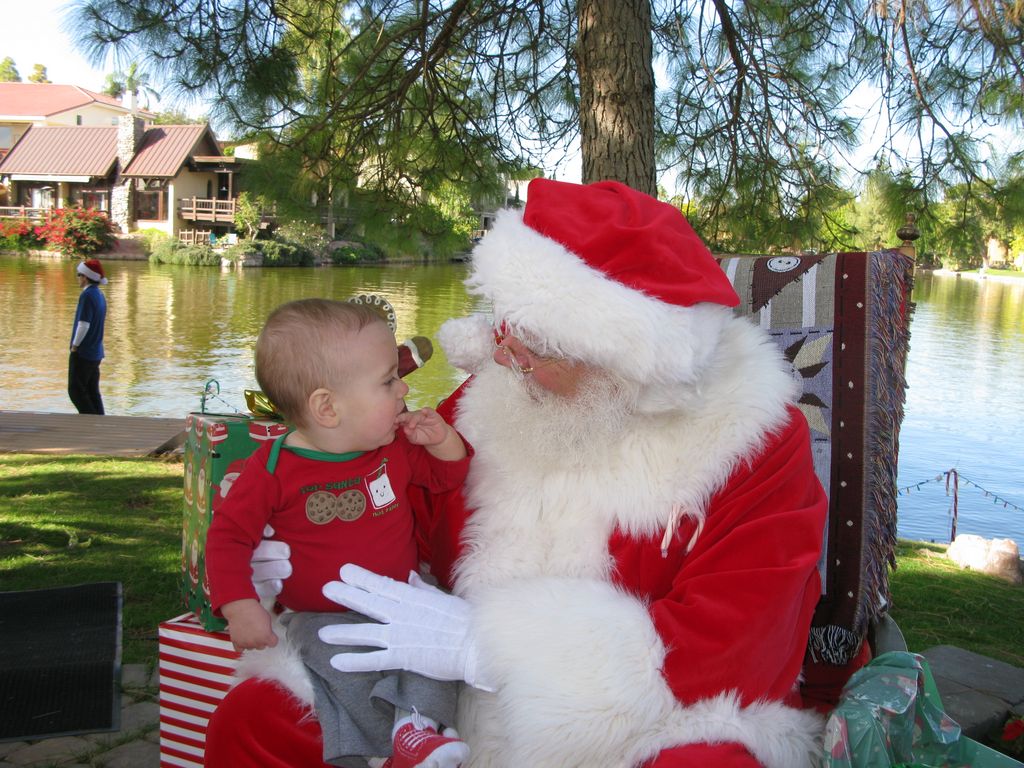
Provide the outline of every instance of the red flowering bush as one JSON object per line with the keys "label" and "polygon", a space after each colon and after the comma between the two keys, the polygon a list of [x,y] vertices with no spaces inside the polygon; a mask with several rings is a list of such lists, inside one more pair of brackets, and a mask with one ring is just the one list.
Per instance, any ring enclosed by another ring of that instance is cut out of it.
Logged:
{"label": "red flowering bush", "polygon": [[35,235],[49,247],[65,255],[86,256],[111,247],[114,241],[114,227],[107,215],[101,211],[76,208],[54,210],[44,224],[35,228]]}
{"label": "red flowering bush", "polygon": [[1000,745],[1001,750],[1018,759],[1024,758],[1024,717],[1017,715],[1011,715],[1004,726],[1000,739]]}
{"label": "red flowering bush", "polygon": [[37,246],[41,243],[35,234],[34,227],[28,221],[20,219],[10,219],[8,220],[0,220],[0,250],[13,250],[18,251]]}

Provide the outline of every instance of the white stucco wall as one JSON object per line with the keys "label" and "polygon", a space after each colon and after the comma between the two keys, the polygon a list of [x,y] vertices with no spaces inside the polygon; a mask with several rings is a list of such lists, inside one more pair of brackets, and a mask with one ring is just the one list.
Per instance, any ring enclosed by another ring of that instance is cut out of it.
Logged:
{"label": "white stucco wall", "polygon": [[[216,198],[217,182],[216,173],[194,173],[184,170],[171,182],[176,192],[176,198],[189,198],[193,197],[202,198]],[[207,188],[208,181],[210,185],[209,195]]]}
{"label": "white stucco wall", "polygon": [[[183,229],[208,229],[212,228],[212,222],[201,221],[197,222],[181,219],[178,214],[178,200],[195,197],[204,199],[215,198],[217,186],[216,173],[194,173],[184,170],[169,184],[170,206],[170,219],[175,222],[175,233]],[[209,181],[210,191],[208,196],[207,184]]]}
{"label": "white stucco wall", "polygon": [[172,236],[176,233],[175,232],[170,221],[163,221],[139,219],[135,221],[135,231],[149,229],[155,229]]}
{"label": "white stucco wall", "polygon": [[48,117],[45,124],[52,126],[72,126],[78,124],[77,117],[82,116],[81,126],[117,126],[119,117],[126,112],[111,107],[94,103],[56,114]]}

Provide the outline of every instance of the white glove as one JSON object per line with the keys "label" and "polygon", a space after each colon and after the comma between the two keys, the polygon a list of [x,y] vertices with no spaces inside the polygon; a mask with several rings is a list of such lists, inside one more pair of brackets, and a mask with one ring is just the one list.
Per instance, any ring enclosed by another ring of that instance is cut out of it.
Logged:
{"label": "white glove", "polygon": [[378,647],[379,651],[338,653],[331,658],[331,665],[340,671],[353,672],[404,669],[436,680],[463,681],[477,688],[493,691],[493,687],[479,679],[477,652],[470,630],[470,605],[463,599],[444,592],[426,583],[412,571],[407,584],[379,575],[353,564],[347,564],[339,570],[342,581],[325,583],[322,593],[331,600],[384,623],[327,625],[319,630],[320,640],[330,644]]}
{"label": "white glove", "polygon": [[260,598],[276,597],[282,591],[284,579],[288,578],[292,573],[292,568],[290,564],[290,547],[286,542],[269,539],[275,534],[273,528],[267,524],[264,530],[264,538],[254,550],[251,562],[253,586]]}

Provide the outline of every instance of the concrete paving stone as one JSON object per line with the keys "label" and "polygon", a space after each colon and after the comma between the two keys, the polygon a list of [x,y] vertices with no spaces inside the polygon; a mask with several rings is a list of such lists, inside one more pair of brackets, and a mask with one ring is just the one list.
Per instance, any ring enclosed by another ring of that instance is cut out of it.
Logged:
{"label": "concrete paving stone", "polygon": [[159,682],[160,678],[159,673],[159,668],[157,665],[153,670],[150,677],[148,687],[152,689],[159,689]]}
{"label": "concrete paving stone", "polygon": [[81,737],[72,736],[46,739],[30,744],[19,750],[10,753],[6,758],[8,762],[21,766],[50,762],[70,762],[73,757],[80,754],[86,753],[95,748],[93,744]]}
{"label": "concrete paving stone", "polygon": [[936,673],[933,671],[933,676],[938,687],[944,700],[947,695],[959,693],[972,690],[970,686]]}
{"label": "concrete paving stone", "polygon": [[944,712],[960,725],[962,733],[973,739],[983,741],[992,730],[1001,726],[1007,717],[1008,706],[1004,700],[975,691],[967,691],[948,695],[940,689]]}
{"label": "concrete paving stone", "polygon": [[118,730],[119,731],[109,732],[89,734],[83,737],[93,744],[101,747],[108,748],[122,739],[124,735],[122,731]]}
{"label": "concrete paving stone", "polygon": [[983,693],[993,696],[1008,702],[1008,708],[1024,700],[1024,670],[1006,663],[956,647],[943,645],[931,648],[923,652],[936,676],[951,680]]}
{"label": "concrete paving stone", "polygon": [[122,687],[133,688],[143,688],[148,684],[149,674],[148,665],[144,664],[127,664],[122,667],[121,682]]}
{"label": "concrete paving stone", "polygon": [[105,768],[158,768],[160,760],[158,745],[146,740],[135,740],[119,746],[97,757],[97,762]]}
{"label": "concrete paving stone", "polygon": [[160,738],[160,728],[154,728],[153,730],[146,732],[143,738],[149,741],[159,744]]}
{"label": "concrete paving stone", "polygon": [[121,733],[128,734],[146,728],[156,726],[159,722],[159,704],[149,701],[142,701],[128,707],[121,712]]}
{"label": "concrete paving stone", "polygon": [[9,754],[27,745],[27,741],[13,741],[9,742],[4,742],[0,743],[0,759],[4,758]]}

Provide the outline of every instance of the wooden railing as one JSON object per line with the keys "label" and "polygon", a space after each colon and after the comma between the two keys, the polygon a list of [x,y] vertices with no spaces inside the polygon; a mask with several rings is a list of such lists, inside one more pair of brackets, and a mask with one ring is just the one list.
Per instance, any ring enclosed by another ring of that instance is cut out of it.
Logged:
{"label": "wooden railing", "polygon": [[[57,211],[62,210],[81,210],[79,203],[62,207],[56,207],[0,206],[0,218],[6,218],[21,219],[33,221],[42,221],[46,219]],[[101,214],[109,218],[109,212],[101,209],[87,209]]]}
{"label": "wooden railing", "polygon": [[0,218],[9,218],[24,219],[36,221],[41,221],[49,213],[54,209],[48,208],[28,207],[22,206],[18,207],[12,206],[0,206]]}
{"label": "wooden railing", "polygon": [[211,230],[198,230],[180,230],[178,236],[179,241],[187,245],[204,244],[208,245],[210,241]]}
{"label": "wooden railing", "polygon": [[222,200],[192,197],[178,199],[178,215],[183,219],[193,221],[204,221],[226,223],[233,223],[235,214],[236,200]]}

